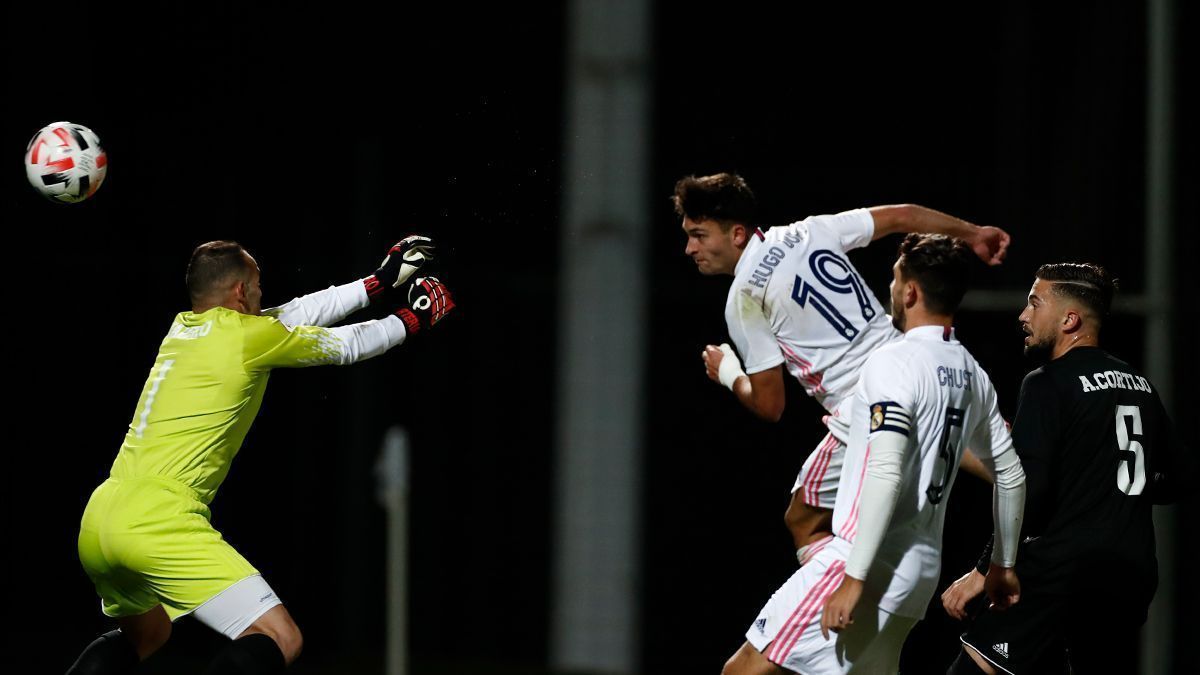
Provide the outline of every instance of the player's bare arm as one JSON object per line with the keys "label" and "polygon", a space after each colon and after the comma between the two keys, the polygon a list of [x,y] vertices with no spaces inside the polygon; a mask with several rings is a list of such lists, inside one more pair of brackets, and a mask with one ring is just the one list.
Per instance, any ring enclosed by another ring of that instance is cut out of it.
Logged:
{"label": "player's bare arm", "polygon": [[757,416],[767,421],[776,422],[781,418],[785,405],[785,392],[781,365],[759,372],[747,375],[743,372],[736,356],[728,345],[707,345],[702,355],[708,377],[712,380],[730,388],[741,403]]}
{"label": "player's bare arm", "polygon": [[[989,483],[995,483],[995,478],[993,472],[979,458],[977,454],[968,447],[964,449],[964,453],[960,462],[960,468],[968,473]],[[1011,424],[1006,420],[1004,420],[1005,428],[1011,430]],[[982,584],[980,588],[982,591]]]}
{"label": "player's bare arm", "polygon": [[948,615],[959,620],[967,619],[966,607],[972,600],[984,592],[985,577],[977,569],[973,568],[968,572],[953,582],[941,596],[943,606]]}
{"label": "player's bare arm", "polygon": [[966,242],[980,259],[990,265],[1000,265],[1005,258],[1011,237],[1002,229],[991,226],[979,226],[938,211],[914,204],[901,204],[868,208],[875,222],[874,240],[891,234],[915,232],[930,234],[941,234],[957,238]]}
{"label": "player's bare arm", "polygon": [[976,455],[967,447],[964,452],[960,461],[960,469],[963,471],[989,483],[994,481],[993,475]]}

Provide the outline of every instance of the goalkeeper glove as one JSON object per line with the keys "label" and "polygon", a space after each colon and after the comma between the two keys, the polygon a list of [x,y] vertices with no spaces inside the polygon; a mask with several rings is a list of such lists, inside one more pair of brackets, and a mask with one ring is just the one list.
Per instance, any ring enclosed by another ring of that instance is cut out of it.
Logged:
{"label": "goalkeeper glove", "polygon": [[430,238],[418,235],[409,235],[391,247],[381,265],[372,275],[363,280],[368,296],[373,301],[382,297],[388,288],[400,288],[429,260],[433,258],[434,244]]}
{"label": "goalkeeper glove", "polygon": [[394,312],[405,324],[407,332],[410,336],[433,326],[443,319],[455,306],[449,289],[435,277],[420,277],[415,279],[408,292],[408,304]]}

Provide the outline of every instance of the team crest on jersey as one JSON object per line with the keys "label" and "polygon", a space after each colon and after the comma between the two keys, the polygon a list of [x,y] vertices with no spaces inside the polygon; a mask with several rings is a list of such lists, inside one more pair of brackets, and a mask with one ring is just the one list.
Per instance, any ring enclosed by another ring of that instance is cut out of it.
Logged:
{"label": "team crest on jersey", "polygon": [[892,401],[882,401],[871,404],[870,409],[870,432],[883,431],[893,431],[908,436],[911,426],[911,418],[907,411],[897,403]]}

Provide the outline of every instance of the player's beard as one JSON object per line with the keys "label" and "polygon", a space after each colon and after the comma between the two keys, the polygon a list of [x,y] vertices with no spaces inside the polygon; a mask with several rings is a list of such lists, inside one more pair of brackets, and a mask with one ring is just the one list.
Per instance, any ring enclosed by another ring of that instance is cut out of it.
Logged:
{"label": "player's beard", "polygon": [[893,326],[902,333],[905,332],[905,327],[906,319],[903,306],[898,306],[894,301],[890,303],[890,313]]}
{"label": "player's beard", "polygon": [[1053,337],[1041,338],[1029,333],[1030,342],[1024,346],[1024,355],[1029,358],[1039,362],[1048,362],[1053,351],[1054,341]]}

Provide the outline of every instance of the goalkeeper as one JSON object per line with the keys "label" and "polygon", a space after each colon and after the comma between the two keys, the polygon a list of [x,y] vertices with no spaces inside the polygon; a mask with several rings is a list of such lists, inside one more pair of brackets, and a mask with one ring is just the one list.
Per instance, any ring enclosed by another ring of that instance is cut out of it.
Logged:
{"label": "goalkeeper", "polygon": [[[174,620],[189,614],[232,640],[210,664],[207,673],[281,673],[301,652],[301,631],[265,580],[211,525],[209,506],[259,409],[272,368],[354,363],[374,357],[429,329],[454,308],[450,292],[437,278],[414,276],[433,255],[432,241],[413,235],[394,245],[378,271],[366,278],[292,300],[279,308],[261,310],[260,268],[237,242],[213,241],[194,250],[185,276],[193,309],[177,315],[161,345],[109,477],[94,491],[83,514],[78,542],[81,563],[100,595],[104,614],[115,618],[120,627],[89,644],[68,675],[126,673],[167,641]],[[396,312],[383,319],[327,328],[355,311],[394,295],[404,298]]]}

